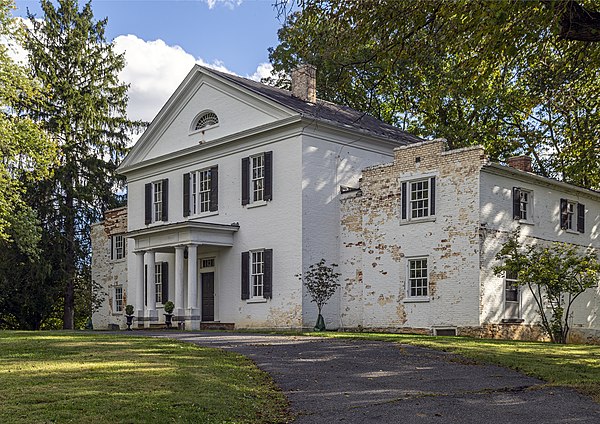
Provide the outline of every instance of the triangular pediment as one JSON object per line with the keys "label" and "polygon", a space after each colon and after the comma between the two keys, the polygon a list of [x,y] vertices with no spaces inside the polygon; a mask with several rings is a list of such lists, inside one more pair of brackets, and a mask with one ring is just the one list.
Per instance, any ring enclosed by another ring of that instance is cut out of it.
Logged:
{"label": "triangular pediment", "polygon": [[[263,127],[298,114],[294,111],[231,81],[205,68],[195,65],[140,138],[122,163],[120,170],[125,170],[137,164],[150,160],[155,161],[159,158],[181,150],[189,149],[200,144],[206,145],[254,128]],[[195,126],[199,118],[212,112],[218,119],[218,124],[213,124],[214,119],[210,119],[210,125],[196,131]]]}

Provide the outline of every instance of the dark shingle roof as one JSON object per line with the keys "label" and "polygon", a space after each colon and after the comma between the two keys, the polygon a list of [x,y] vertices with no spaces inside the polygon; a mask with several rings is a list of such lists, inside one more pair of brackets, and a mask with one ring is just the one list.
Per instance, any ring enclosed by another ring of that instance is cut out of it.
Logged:
{"label": "dark shingle roof", "polygon": [[330,123],[339,127],[364,131],[371,134],[393,140],[403,145],[423,141],[422,139],[384,122],[372,116],[345,106],[335,104],[318,99],[316,103],[309,103],[292,96],[290,91],[270,86],[248,79],[202,67],[204,69],[219,76],[282,105],[299,113],[304,117]]}

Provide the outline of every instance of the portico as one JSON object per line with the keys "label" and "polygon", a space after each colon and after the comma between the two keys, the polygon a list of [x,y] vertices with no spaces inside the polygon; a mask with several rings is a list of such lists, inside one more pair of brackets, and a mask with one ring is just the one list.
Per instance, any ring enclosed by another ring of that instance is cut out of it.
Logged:
{"label": "portico", "polygon": [[[145,228],[129,232],[126,236],[134,241],[135,267],[130,274],[135,291],[135,308],[138,325],[146,327],[159,321],[159,315],[157,311],[157,297],[164,303],[170,299],[175,305],[173,321],[185,322],[186,329],[199,329],[202,313],[198,300],[198,252],[200,247],[224,248],[233,247],[234,235],[239,229],[237,222],[230,225],[200,222],[184,222]],[[161,263],[174,263],[174,297],[167,292],[168,284],[161,290],[161,296],[157,296],[157,286],[161,282],[156,280],[157,273],[152,271],[156,269],[157,256],[170,258]]]}

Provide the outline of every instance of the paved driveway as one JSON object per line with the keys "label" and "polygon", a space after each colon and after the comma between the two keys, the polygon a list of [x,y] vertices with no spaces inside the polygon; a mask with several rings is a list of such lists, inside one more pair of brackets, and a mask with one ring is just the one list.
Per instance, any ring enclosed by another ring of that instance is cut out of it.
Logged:
{"label": "paved driveway", "polygon": [[572,390],[544,387],[541,381],[501,367],[475,364],[457,355],[416,347],[383,342],[323,339],[310,337],[225,333],[162,333],[148,334],[160,337],[169,337],[203,346],[222,348],[240,353],[254,360],[259,367],[269,373],[289,398],[293,412],[297,415],[296,423],[481,423],[487,424],[528,423],[600,423],[600,405]]}

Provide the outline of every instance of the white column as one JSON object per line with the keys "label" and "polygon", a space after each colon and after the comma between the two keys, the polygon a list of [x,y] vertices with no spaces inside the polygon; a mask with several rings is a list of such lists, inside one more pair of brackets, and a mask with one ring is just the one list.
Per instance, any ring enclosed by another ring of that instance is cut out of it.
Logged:
{"label": "white column", "polygon": [[175,304],[175,308],[174,315],[179,317],[184,315],[184,256],[184,246],[175,246],[175,298],[174,302]]}
{"label": "white column", "polygon": [[136,287],[136,295],[135,302],[136,314],[137,318],[144,318],[144,275],[145,277],[144,268],[144,251],[137,251],[133,253],[135,253],[136,257],[135,261],[136,265],[136,271],[137,275],[135,283]]}
{"label": "white column", "polygon": [[151,321],[157,321],[156,304],[156,296],[155,273],[155,251],[147,251],[146,254],[147,276],[146,275],[147,283],[147,296],[146,300],[147,312],[147,317]]}
{"label": "white column", "polygon": [[189,327],[186,323],[187,328],[191,330],[196,330],[200,328],[199,310],[197,304],[197,286],[198,282],[197,271],[197,245],[192,244],[188,246],[188,309],[187,314],[189,317]]}

